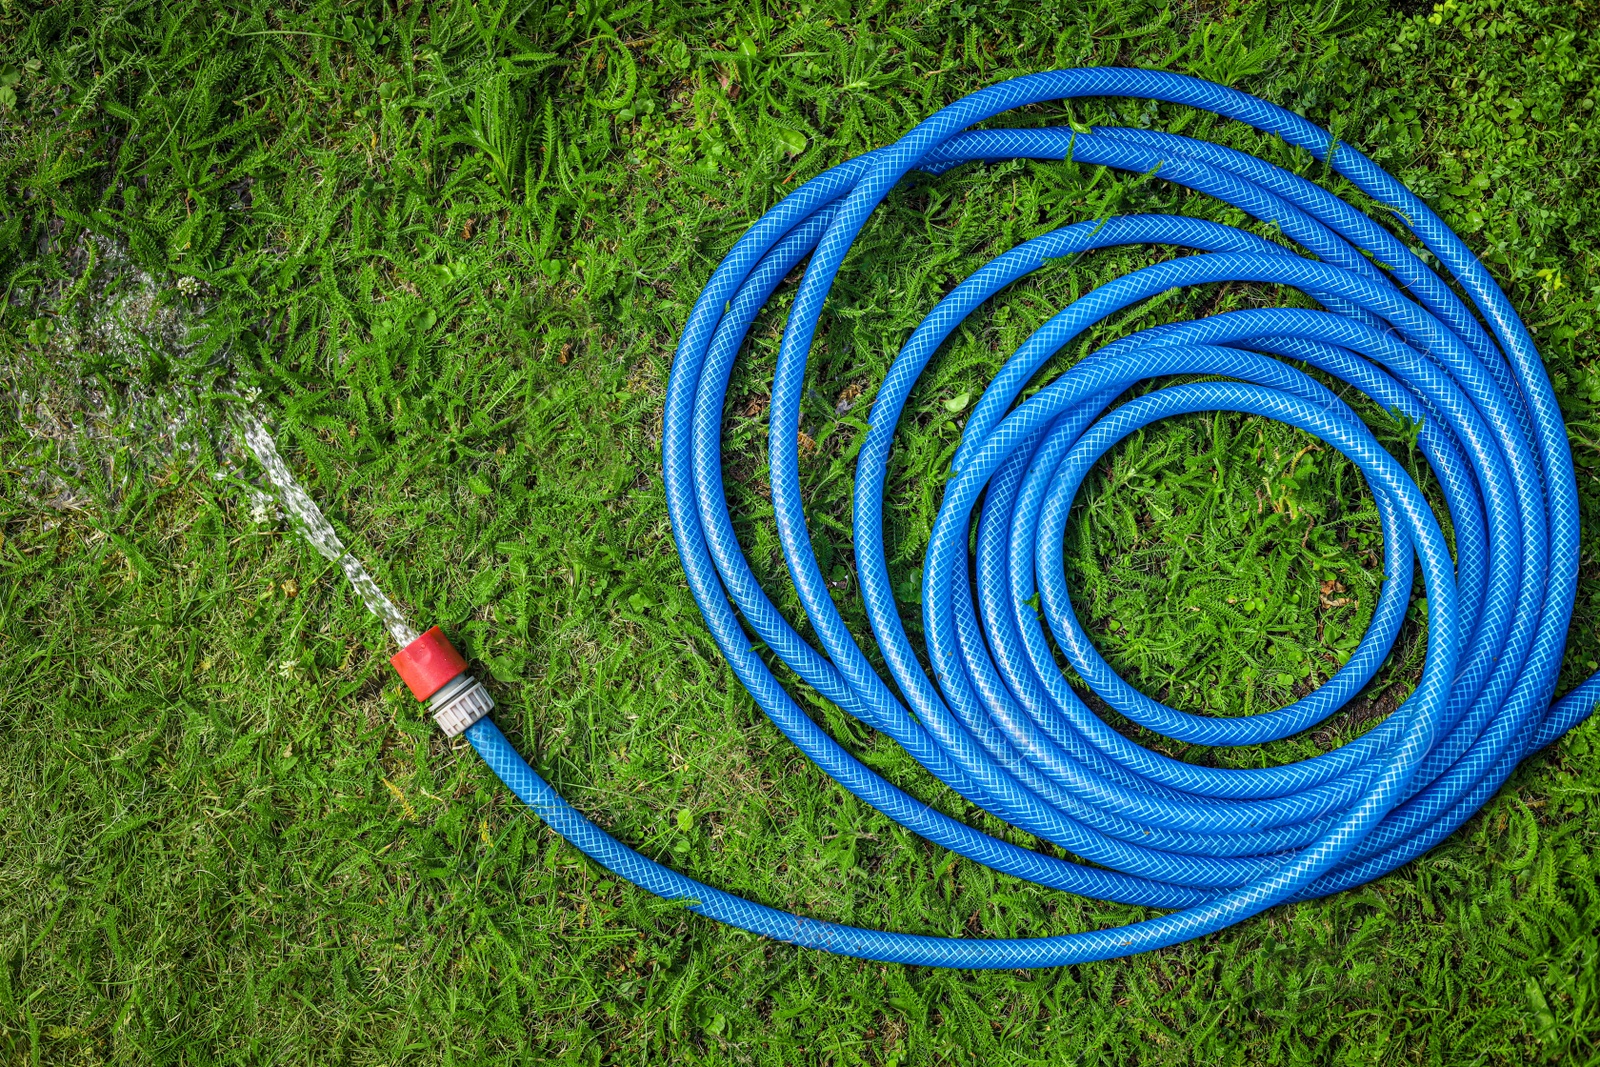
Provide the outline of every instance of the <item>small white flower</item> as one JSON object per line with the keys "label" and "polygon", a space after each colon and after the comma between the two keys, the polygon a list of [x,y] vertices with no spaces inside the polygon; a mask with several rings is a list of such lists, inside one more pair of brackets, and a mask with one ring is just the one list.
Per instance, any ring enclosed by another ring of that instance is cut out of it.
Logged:
{"label": "small white flower", "polygon": [[249,492],[250,506],[249,515],[252,522],[259,525],[268,524],[276,525],[279,519],[279,511],[273,496],[252,488]]}
{"label": "small white flower", "polygon": [[183,295],[192,296],[200,292],[202,284],[198,279],[191,276],[181,276],[177,282],[177,287]]}

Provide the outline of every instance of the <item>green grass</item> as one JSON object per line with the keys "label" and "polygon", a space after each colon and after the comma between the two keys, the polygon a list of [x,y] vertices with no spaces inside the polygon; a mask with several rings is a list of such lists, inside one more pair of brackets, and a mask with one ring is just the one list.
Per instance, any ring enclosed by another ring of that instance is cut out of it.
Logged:
{"label": "green grass", "polygon": [[[414,619],[442,623],[491,678],[501,724],[568,799],[646,855],[758,901],[842,922],[940,934],[1041,935],[1127,922],[1148,912],[1050,893],[951,858],[865,809],[796,755],[740,690],[703,629],[675,559],[659,479],[660,409],[674,339],[700,286],[743,228],[806,176],[897,136],[945,102],[1019,72],[1096,63],[1151,64],[1228,81],[1335,127],[1433,203],[1486,260],[1536,333],[1569,418],[1585,512],[1584,566],[1565,682],[1600,661],[1599,185],[1600,11],[1593,0],[1412,3],[808,3],[426,4],[0,3],[0,863],[0,1063],[1527,1064],[1600,1062],[1600,734],[1592,721],[1532,760],[1455,838],[1381,882],[1145,957],[1055,970],[976,974],[857,963],[755,939],[650,898],[593,866],[522,810],[464,745],[446,743],[391,677],[385,635],[333,569],[251,495],[258,472],[229,443],[219,386],[257,390],[285,449],[348,542]],[[1230,714],[1261,709],[1325,677],[1370,614],[1382,553],[1369,496],[1349,468],[1286,429],[1243,419],[1199,417],[1164,424],[1123,447],[1083,496],[1067,549],[1081,612],[1115,666],[1180,706]],[[1063,223],[1120,211],[1172,211],[1239,223],[1238,214],[1165,185],[1063,164],[1011,164],[908,179],[870,223],[840,277],[812,364],[803,467],[819,550],[854,624],[863,618],[849,578],[848,492],[869,401],[899,342],[949,285],[1004,248]],[[890,554],[912,624],[917,567],[966,405],[1025,334],[1079,292],[1169,252],[1121,249],[1055,265],[993,300],[936,359],[909,406],[891,479]],[[764,403],[788,289],[758,326],[730,390],[734,510],[758,573],[793,613],[764,492]],[[1005,120],[1143,123],[1215,139],[1306,171],[1283,145],[1188,110],[1131,101],[1033,109]],[[1421,654],[1414,620],[1381,677],[1348,714],[1269,755],[1307,754],[1362,730],[1406,693]],[[997,833],[888,743],[820,704],[814,713],[874,768],[941,809]],[[1188,291],[1097,330],[1094,344],[1145,323],[1294,298],[1259,286]],[[1396,453],[1415,465],[1403,427],[1379,424]]]}

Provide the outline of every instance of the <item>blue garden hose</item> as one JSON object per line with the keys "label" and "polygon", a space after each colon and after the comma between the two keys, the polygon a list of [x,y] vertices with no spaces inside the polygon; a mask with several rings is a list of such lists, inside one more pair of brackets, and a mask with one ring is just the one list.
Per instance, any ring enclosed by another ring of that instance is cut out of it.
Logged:
{"label": "blue garden hose", "polygon": [[[1556,400],[1531,337],[1485,268],[1427,205],[1360,153],[1299,116],[1236,90],[1165,72],[1101,67],[1034,74],[983,90],[939,111],[894,144],[831,168],[788,195],[745,233],[708,281],[687,322],[672,367],[663,426],[663,469],[672,525],[691,591],[732,670],[780,730],[845,789],[925,838],[1004,873],[1087,896],[1172,910],[1161,917],[1113,929],[1031,939],[953,939],[852,928],[763,907],[681,876],[619,843],[562,800],[484,717],[466,735],[497,774],[555,830],[608,870],[698,913],[782,941],[872,960],[979,968],[1047,966],[1129,955],[1213,932],[1277,904],[1351,888],[1395,869],[1450,835],[1500,787],[1519,760],[1581,721],[1600,699],[1600,675],[1551,705],[1572,608],[1578,559],[1578,512],[1572,462]],[[1366,637],[1331,681],[1286,708],[1241,719],[1178,712],[1132,689],[1100,657],[1074,616],[1062,562],[1064,524],[1081,480],[1100,456],[1129,433],[1168,415],[1221,410],[1268,416],[1316,435],[1359,466],[1379,508],[1387,548],[1384,586]],[[1137,215],[1073,224],[1003,253],[956,287],[918,325],[878,390],[855,478],[854,546],[865,609],[897,691],[878,675],[839,615],[809,544],[798,472],[798,431],[807,354],[835,275],[864,220],[906,172],[1011,158],[1064,159],[1150,174],[1223,200],[1272,225],[1315,259],[1232,227],[1171,215]],[[930,678],[905,634],[892,594],[883,541],[882,489],[896,425],[911,388],[937,347],[976,306],[1048,260],[1094,248],[1151,243],[1196,251],[1110,281],[1060,311],[1018,347],[968,417],[923,566],[922,602]],[[735,538],[722,485],[721,432],[728,376],[750,324],[781,280],[810,255],[785,328],[771,399],[771,495],[786,562],[820,649],[804,641],[762,591]],[[1358,693],[1387,656],[1409,601],[1414,564],[1425,581],[1428,619],[1426,668],[1411,697],[1376,729],[1334,751],[1285,766],[1240,770],[1191,766],[1136,745],[1093,714],[1066,683],[1048,637],[1100,698],[1127,718],[1169,737],[1207,745],[1247,745],[1286,737],[1325,719]],[[1404,242],[1332,194],[1285,170],[1214,144],[1139,129],[962,130],[1019,105],[1090,96],[1123,96],[1189,105],[1248,123],[1306,151],[1391,211],[1447,270],[1471,307]],[[810,719],[774,676],[753,637],[824,697],[898,742],[933,775],[972,803],[1096,865],[1064,861],[1012,845],[942,815],[872,773]],[[1230,280],[1294,286],[1327,310],[1245,310],[1145,330],[1100,348],[1018,405],[1023,388],[1053,354],[1108,314],[1175,287]],[[1455,560],[1423,493],[1344,402],[1286,360],[1315,367],[1422,425],[1418,442],[1437,475],[1455,536]],[[1141,379],[1204,374],[1232,380],[1168,386],[1106,409]]]}

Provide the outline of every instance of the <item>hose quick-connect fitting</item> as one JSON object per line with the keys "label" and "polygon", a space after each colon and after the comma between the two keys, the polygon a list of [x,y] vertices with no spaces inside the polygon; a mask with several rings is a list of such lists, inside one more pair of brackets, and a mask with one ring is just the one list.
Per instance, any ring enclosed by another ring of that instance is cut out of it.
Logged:
{"label": "hose quick-connect fitting", "polygon": [[447,736],[459,736],[494,708],[494,703],[483,685],[465,671],[466,661],[451,645],[438,627],[433,626],[391,658],[391,662],[418,701],[427,701],[437,724]]}

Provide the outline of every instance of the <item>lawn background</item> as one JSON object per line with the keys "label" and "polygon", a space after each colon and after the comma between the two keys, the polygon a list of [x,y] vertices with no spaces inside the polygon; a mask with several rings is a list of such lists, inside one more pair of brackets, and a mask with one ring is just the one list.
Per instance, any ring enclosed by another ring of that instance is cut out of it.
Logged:
{"label": "lawn background", "polygon": [[[0,1063],[578,1063],[1499,1064],[1600,1062],[1600,733],[1592,722],[1528,761],[1480,816],[1431,854],[1373,885],[1136,959],[1049,970],[973,974],[861,963],[757,940],[648,897],[589,863],[520,808],[463,743],[446,743],[392,678],[384,630],[276,512],[227,433],[228,392],[253,396],[316,498],[386,589],[421,623],[441,623],[492,680],[501,725],[568,799],[645,854],[751,899],[837,921],[948,935],[1042,935],[1130,921],[1149,912],[1048,893],[955,859],[889,824],[812,769],[755,710],[710,644],[676,564],[659,477],[660,409],[673,343],[700,285],[746,225],[805,177],[899,135],[944,103],[1018,73],[1100,63],[1155,65],[1232,83],[1335,128],[1432,203],[1490,265],[1540,342],[1570,425],[1585,512],[1583,571],[1564,685],[1600,661],[1597,445],[1600,22],[1595,0],[1384,3],[628,3],[426,5],[0,1],[0,796]],[[1233,714],[1278,703],[1327,675],[1370,615],[1382,544],[1360,479],[1289,431],[1250,420],[1192,417],[1142,434],[1084,492],[1067,553],[1083,616],[1118,669],[1182,706]],[[1006,247],[1068,222],[1128,211],[1173,211],[1246,225],[1242,215],[1154,181],[1046,162],[908,178],[864,231],[825,315],[804,412],[804,474],[820,554],[856,624],[847,528],[852,462],[875,386],[909,329],[951,284]],[[939,355],[909,405],[890,482],[892,565],[914,630],[916,569],[963,413],[1010,349],[1068,299],[1171,250],[1111,250],[1053,266],[991,301]],[[795,618],[764,493],[764,404],[788,287],[758,326],[729,394],[732,500],[757,571]],[[1181,130],[1320,176],[1303,152],[1179,107],[1092,101],[1005,116],[1003,123],[1104,122]],[[1307,755],[1358,733],[1405,694],[1421,653],[1415,616],[1385,671],[1349,714],[1268,756]],[[871,732],[813,701],[814,714],[881,773],[952,814],[1000,833]],[[1148,323],[1298,298],[1259,286],[1208,286],[1136,309],[1095,332],[1094,344]],[[1406,430],[1369,411],[1388,444],[1415,468]],[[1236,765],[1262,755],[1188,753]]]}

